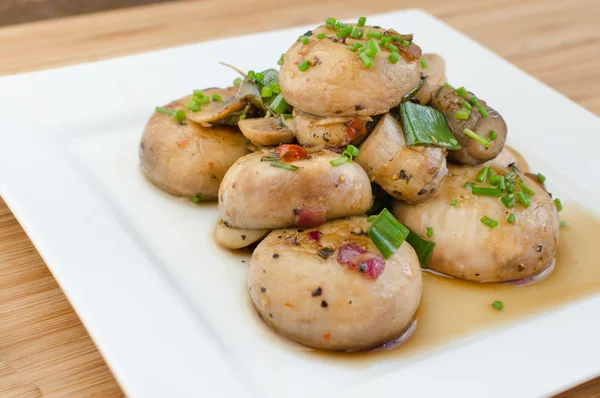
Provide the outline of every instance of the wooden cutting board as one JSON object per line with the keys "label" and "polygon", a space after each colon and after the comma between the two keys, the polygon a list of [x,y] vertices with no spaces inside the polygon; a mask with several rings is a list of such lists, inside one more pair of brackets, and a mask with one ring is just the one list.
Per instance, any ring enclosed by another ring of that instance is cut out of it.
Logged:
{"label": "wooden cutting board", "polygon": [[[52,20],[0,28],[0,75],[4,75],[96,60],[187,43],[318,22],[329,16],[344,18],[419,6],[470,36],[544,82],[595,113],[600,115],[600,0],[547,1],[537,0],[498,0],[494,1],[466,0],[455,2],[444,0],[424,0],[417,3],[406,0],[307,0],[297,1],[265,0],[201,0],[169,3]],[[76,315],[41,258],[4,202],[0,198],[0,396],[122,396],[122,392]],[[600,397],[600,378],[563,393],[560,397]]]}

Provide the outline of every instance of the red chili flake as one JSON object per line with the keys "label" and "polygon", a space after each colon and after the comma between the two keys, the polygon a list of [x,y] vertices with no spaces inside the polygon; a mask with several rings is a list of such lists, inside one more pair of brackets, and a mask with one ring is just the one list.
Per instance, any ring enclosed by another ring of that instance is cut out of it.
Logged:
{"label": "red chili flake", "polygon": [[357,137],[366,134],[366,126],[365,122],[355,115],[352,119],[346,123],[345,138],[345,143],[349,143],[353,141]]}
{"label": "red chili flake", "polygon": [[291,144],[285,144],[280,146],[280,159],[284,162],[291,162],[304,159],[309,155],[306,150],[300,146]]}
{"label": "red chili flake", "polygon": [[321,241],[320,240],[320,236],[322,235],[320,231],[316,230],[315,230],[307,233],[308,237],[313,240],[317,242]]}
{"label": "red chili flake", "polygon": [[188,140],[187,139],[183,139],[176,142],[176,144],[181,148],[185,147],[188,143]]}
{"label": "red chili flake", "polygon": [[300,62],[300,60],[297,60],[293,62],[294,65],[298,65]]}
{"label": "red chili flake", "polygon": [[340,247],[338,252],[337,261],[341,264],[347,266],[352,269],[355,269],[374,279],[378,278],[383,272],[385,268],[385,260],[377,254],[368,251],[356,245],[351,244],[347,244]]}
{"label": "red chili flake", "polygon": [[322,336],[323,336],[323,342],[328,343],[330,341],[331,337],[331,333],[329,332],[324,332]]}
{"label": "red chili flake", "polygon": [[318,226],[322,224],[326,221],[326,208],[322,207],[317,208],[306,208],[294,209],[295,221],[295,225],[306,228],[310,228]]}
{"label": "red chili flake", "polygon": [[291,308],[295,308],[296,307],[292,304],[288,302],[286,302],[285,301],[284,306]]}

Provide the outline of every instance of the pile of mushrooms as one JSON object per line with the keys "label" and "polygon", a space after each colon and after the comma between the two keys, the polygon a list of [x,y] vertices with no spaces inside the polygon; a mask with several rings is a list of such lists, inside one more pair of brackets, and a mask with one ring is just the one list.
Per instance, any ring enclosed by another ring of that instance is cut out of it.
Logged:
{"label": "pile of mushrooms", "polygon": [[248,274],[248,290],[258,314],[274,330],[304,345],[321,349],[351,351],[373,348],[402,336],[412,326],[422,293],[422,268],[473,282],[503,282],[521,280],[540,274],[553,264],[558,240],[558,206],[544,188],[542,176],[526,173],[528,166],[504,145],[508,129],[501,115],[480,98],[462,87],[457,89],[446,83],[444,60],[437,54],[423,54],[410,35],[366,24],[362,16],[357,23],[345,24],[328,17],[325,24],[300,36],[279,60],[280,70],[244,73],[232,87],[205,89],[156,109],[145,127],[140,146],[141,169],[151,182],[167,192],[199,202],[217,200],[221,219],[214,232],[217,243],[231,250],[254,246]]}

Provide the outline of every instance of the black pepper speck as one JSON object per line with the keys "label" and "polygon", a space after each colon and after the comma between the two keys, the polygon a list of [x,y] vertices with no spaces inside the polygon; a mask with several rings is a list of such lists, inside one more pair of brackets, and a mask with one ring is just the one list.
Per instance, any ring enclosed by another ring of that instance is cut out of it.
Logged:
{"label": "black pepper speck", "polygon": [[263,294],[266,290],[266,288],[262,287],[261,288],[261,292],[263,292]]}
{"label": "black pepper speck", "polygon": [[279,254],[275,253],[271,256],[276,259],[279,258]]}
{"label": "black pepper speck", "polygon": [[326,308],[328,307],[328,303],[324,300],[322,301],[321,302],[321,306],[322,308]]}
{"label": "black pepper speck", "polygon": [[321,287],[317,287],[316,289],[312,291],[311,296],[314,297],[320,296],[322,293],[322,289]]}

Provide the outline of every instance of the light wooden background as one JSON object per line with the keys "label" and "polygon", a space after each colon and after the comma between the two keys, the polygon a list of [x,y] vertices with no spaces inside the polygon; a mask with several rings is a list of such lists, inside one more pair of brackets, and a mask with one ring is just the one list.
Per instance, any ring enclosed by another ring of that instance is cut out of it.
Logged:
{"label": "light wooden background", "polygon": [[[79,16],[0,28],[0,75],[10,74],[84,62],[181,44],[321,21],[327,16],[348,17],[418,6],[425,9],[483,44],[593,112],[600,115],[600,0],[498,0],[492,1],[468,0],[423,0],[419,2],[403,0],[201,0],[169,3]],[[122,392],[53,277],[4,202],[0,198],[0,396],[121,396]],[[600,397],[600,378],[559,395],[562,397]],[[6,0],[0,0],[0,14],[6,4]],[[53,0],[29,0],[48,4]]]}

